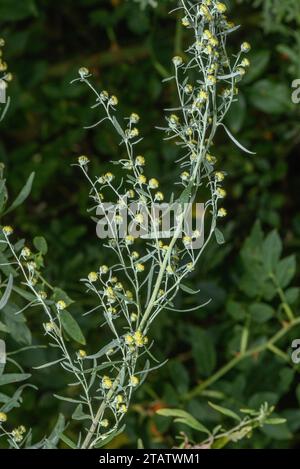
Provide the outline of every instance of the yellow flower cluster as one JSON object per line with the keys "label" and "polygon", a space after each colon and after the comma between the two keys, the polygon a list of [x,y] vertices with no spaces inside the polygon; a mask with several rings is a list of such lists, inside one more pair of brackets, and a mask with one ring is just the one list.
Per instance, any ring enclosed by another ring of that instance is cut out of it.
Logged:
{"label": "yellow flower cluster", "polygon": [[124,339],[126,344],[132,347],[134,347],[135,346],[140,348],[148,344],[148,337],[142,334],[143,333],[139,330],[137,330],[133,335],[129,334],[125,335]]}

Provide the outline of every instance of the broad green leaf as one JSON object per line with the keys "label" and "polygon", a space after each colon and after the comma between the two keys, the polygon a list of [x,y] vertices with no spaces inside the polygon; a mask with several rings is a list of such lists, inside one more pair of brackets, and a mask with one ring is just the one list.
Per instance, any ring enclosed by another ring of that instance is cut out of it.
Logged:
{"label": "broad green leaf", "polygon": [[212,373],[215,368],[217,359],[215,346],[212,339],[211,335],[206,331],[198,327],[194,327],[190,329],[190,336],[189,338],[192,349],[193,357],[196,363],[198,371],[201,376],[208,376]]}
{"label": "broad green leaf", "polygon": [[275,312],[273,308],[267,304],[263,303],[254,303],[249,306],[249,311],[253,320],[258,323],[263,323],[267,321],[275,315]]}
{"label": "broad green leaf", "polygon": [[289,111],[292,105],[291,100],[291,94],[290,87],[285,83],[276,82],[269,79],[264,79],[252,85],[250,92],[250,100],[251,104],[261,111],[268,114],[281,114]]}
{"label": "broad green leaf", "polygon": [[41,254],[46,255],[48,250],[47,242],[46,241],[44,237],[40,236],[34,238],[33,243],[36,248]]}
{"label": "broad green leaf", "polygon": [[211,402],[208,402],[208,403],[213,409],[222,414],[235,420],[239,421],[242,419],[236,413],[229,409],[218,405]]}
{"label": "broad green leaf", "polygon": [[0,16],[3,21],[15,21],[22,20],[31,16],[37,16],[37,11],[36,6],[34,0],[26,0],[18,1],[17,3],[12,0],[1,0],[0,5]]}
{"label": "broad green leaf", "polygon": [[84,345],[86,344],[86,341],[80,327],[77,322],[67,310],[64,310],[59,313],[60,320],[64,330],[72,339],[81,344]]}
{"label": "broad green leaf", "polygon": [[[7,214],[15,209],[24,202],[30,193],[35,175],[34,171],[29,177],[25,185],[20,192],[15,200],[12,204],[5,212],[5,214]],[[1,12],[1,8],[0,7],[0,11]],[[0,12],[0,16],[1,16],[1,14]]]}
{"label": "broad green leaf", "polygon": [[251,65],[248,71],[243,80],[243,84],[248,84],[255,80],[260,76],[261,76],[266,69],[269,63],[271,55],[270,51],[266,49],[262,50],[258,50],[250,54],[249,57],[251,64]]}
{"label": "broad green leaf", "polygon": [[282,243],[280,238],[276,230],[274,230],[267,236],[263,243],[262,252],[262,260],[264,264],[266,270],[268,274],[274,272],[281,255],[282,249]]}
{"label": "broad green leaf", "polygon": [[280,261],[279,262],[276,267],[275,271],[275,275],[278,283],[281,288],[284,288],[288,286],[294,276],[296,272],[296,260],[295,255],[291,255],[291,256],[285,258]]}

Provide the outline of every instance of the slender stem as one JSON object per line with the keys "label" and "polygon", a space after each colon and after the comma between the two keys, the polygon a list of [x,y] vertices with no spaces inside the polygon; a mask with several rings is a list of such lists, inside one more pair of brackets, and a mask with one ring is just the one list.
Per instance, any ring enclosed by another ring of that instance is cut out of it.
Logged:
{"label": "slender stem", "polygon": [[278,342],[281,338],[285,336],[291,329],[300,324],[300,317],[292,321],[275,334],[270,340],[258,346],[252,348],[238,355],[231,360],[214,374],[204,381],[198,385],[191,391],[182,397],[185,400],[189,400],[199,395],[207,388],[217,381],[226,374],[239,363],[245,359],[251,356],[269,349],[274,353],[274,344]]}

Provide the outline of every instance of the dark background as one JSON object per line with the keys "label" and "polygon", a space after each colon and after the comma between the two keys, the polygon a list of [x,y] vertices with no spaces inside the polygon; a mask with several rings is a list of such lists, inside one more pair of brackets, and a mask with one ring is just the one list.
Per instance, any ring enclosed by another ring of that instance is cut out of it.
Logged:
{"label": "dark background", "polygon": [[[70,85],[80,66],[87,66],[93,74],[93,80],[99,89],[107,89],[120,99],[120,113],[136,112],[142,117],[140,128],[144,139],[140,147],[152,171],[166,188],[178,170],[175,164],[177,147],[162,141],[162,133],[155,128],[164,122],[164,108],[174,104],[176,99],[174,87],[161,81],[171,73],[171,57],[176,53],[183,53],[190,36],[176,23],[176,14],[167,15],[173,2],[160,0],[158,8],[140,9],[137,2],[118,0],[65,0],[59,3],[48,0],[0,0],[1,35],[6,39],[5,58],[14,77],[9,89],[12,103],[1,129],[0,160],[5,163],[7,182],[11,199],[16,195],[32,170],[36,175],[30,198],[4,221],[15,226],[17,234],[29,239],[42,234],[49,245],[44,274],[51,283],[67,291],[70,297],[77,301],[74,311],[88,339],[88,346],[92,351],[106,341],[97,328],[97,318],[82,319],[81,313],[93,304],[93,299],[83,294],[79,278],[107,260],[107,254],[95,236],[94,225],[86,211],[88,207],[88,187],[79,170],[72,165],[80,153],[91,157],[93,174],[104,173],[112,159],[121,158],[117,138],[106,125],[87,131],[82,126],[95,122],[98,113],[89,108],[94,99],[83,85]],[[259,291],[249,294],[240,281],[245,269],[239,253],[256,220],[259,219],[265,233],[277,228],[283,243],[284,255],[299,254],[300,241],[299,186],[300,107],[291,101],[291,82],[300,76],[300,22],[299,1],[269,1],[227,1],[232,19],[243,27],[231,37],[229,47],[234,53],[245,39],[252,44],[250,71],[241,86],[239,103],[235,104],[227,119],[227,124],[235,136],[247,147],[256,152],[255,157],[244,154],[221,133],[216,140],[214,152],[218,158],[218,168],[229,173],[226,181],[228,218],[221,225],[227,243],[221,247],[212,242],[190,281],[191,286],[202,290],[194,299],[183,293],[178,297],[178,306],[192,306],[210,297],[214,299],[209,306],[192,313],[166,313],[157,320],[151,333],[156,340],[155,353],[159,359],[170,358],[164,369],[153,372],[137,394],[127,419],[127,430],[113,442],[113,447],[136,446],[137,438],[142,438],[146,447],[173,446],[180,427],[171,425],[169,420],[155,415],[155,410],[163,406],[183,406],[209,426],[215,425],[220,419],[207,405],[208,396],[198,396],[183,403],[180,397],[227,362],[234,355],[245,316],[236,312],[235,305],[249,313],[251,304],[262,300]],[[219,393],[219,401],[238,409],[247,406],[255,407],[265,400],[278,405],[277,410],[289,423],[255,432],[252,439],[234,445],[251,448],[294,447],[299,444],[300,416],[300,390],[297,371],[272,354],[262,354],[234,369],[212,387]],[[40,389],[26,392],[22,409],[14,411],[14,421],[33,427],[35,437],[40,436],[51,428],[60,409],[67,414],[71,412],[69,406],[54,399],[52,394],[65,388],[67,381],[59,367],[33,373],[33,381]],[[272,335],[277,330],[274,318],[278,312],[278,301],[273,297],[267,302],[274,314],[266,320],[254,320],[251,339]],[[33,344],[45,343],[41,330],[41,314],[33,310],[26,313],[27,324],[31,328]],[[22,353],[19,361],[29,369],[33,361],[40,365],[48,353],[44,350]],[[295,314],[299,306],[297,289],[291,301]],[[28,336],[17,341],[23,346],[31,340]],[[292,337],[283,344],[286,349],[297,334],[295,330]],[[299,270],[292,281],[294,287],[299,281]],[[77,428],[75,424],[68,435],[76,434]]]}

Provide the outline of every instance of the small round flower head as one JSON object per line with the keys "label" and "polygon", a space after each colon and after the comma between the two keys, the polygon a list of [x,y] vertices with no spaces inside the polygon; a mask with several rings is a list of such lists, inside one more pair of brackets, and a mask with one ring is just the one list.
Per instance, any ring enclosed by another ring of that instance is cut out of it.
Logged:
{"label": "small round flower head", "polygon": [[31,251],[28,247],[24,247],[21,252],[21,256],[26,259],[26,258],[30,257],[31,253]]}
{"label": "small round flower head", "polygon": [[137,251],[133,251],[131,254],[132,259],[137,260],[140,256],[138,252]]}
{"label": "small round flower head", "polygon": [[100,426],[104,428],[107,428],[109,426],[109,422],[108,419],[104,419],[100,421]]}
{"label": "small round flower head", "polygon": [[88,76],[89,75],[89,71],[88,68],[84,67],[81,67],[78,71],[79,74],[81,78],[84,78]]}
{"label": "small round flower head", "polygon": [[226,217],[227,213],[226,209],[222,207],[218,210],[218,217]]}
{"label": "small round flower head", "polygon": [[111,379],[107,376],[103,376],[102,381],[102,387],[107,390],[110,389],[111,389],[112,385],[113,384]]}
{"label": "small round flower head", "polygon": [[145,164],[145,158],[143,156],[139,155],[138,157],[137,155],[135,162],[137,166],[144,166]]}
{"label": "small round flower head", "polygon": [[103,90],[102,92],[101,90],[100,97],[102,101],[106,101],[109,97],[109,93],[105,90]]}
{"label": "small round flower head", "polygon": [[119,225],[123,222],[123,218],[120,214],[116,214],[114,217],[114,220],[117,225]]}
{"label": "small round flower head", "polygon": [[47,293],[45,291],[41,290],[40,290],[37,295],[38,295],[38,298],[42,301],[46,300],[47,298]]}
{"label": "small round flower head", "polygon": [[212,75],[208,75],[207,78],[207,84],[210,86],[214,85],[214,83],[215,85],[217,81],[216,78]]}
{"label": "small round flower head", "polygon": [[147,178],[142,174],[138,176],[138,180],[139,184],[145,184],[147,182]]}
{"label": "small round flower head", "polygon": [[7,414],[3,412],[0,412],[0,424],[6,422],[7,420]]}
{"label": "small round flower head", "polygon": [[189,172],[185,171],[183,173],[182,171],[180,178],[181,176],[182,181],[188,181],[190,177],[190,176]]}
{"label": "small round flower head", "polygon": [[104,177],[107,182],[111,182],[114,178],[114,176],[111,172],[107,172],[104,176]]}
{"label": "small round flower head", "polygon": [[55,324],[52,322],[46,322],[48,323],[44,323],[43,325],[46,333],[53,332],[51,331],[55,330]]}
{"label": "small round flower head", "polygon": [[88,280],[91,282],[96,282],[98,278],[98,274],[95,272],[90,272],[88,275]]}
{"label": "small round flower head", "polygon": [[183,242],[186,247],[190,247],[192,240],[193,239],[189,236],[184,236],[183,238]]}
{"label": "small round flower head", "polygon": [[139,122],[140,118],[138,114],[136,113],[132,113],[130,116],[130,122],[134,124],[137,124]]}
{"label": "small round flower head", "polygon": [[135,387],[139,384],[139,378],[135,376],[131,376],[130,379],[130,386]]}
{"label": "small round flower head", "polygon": [[112,95],[109,99],[109,104],[113,106],[117,106],[118,104],[118,98],[116,96]]}
{"label": "small round flower head", "polygon": [[115,308],[111,306],[107,308],[107,311],[110,313],[108,314],[115,315],[117,311],[116,308]]}
{"label": "small round flower head", "polygon": [[186,268],[188,272],[192,272],[194,269],[194,264],[191,262],[187,264],[186,267]]}
{"label": "small round flower head", "polygon": [[83,359],[87,356],[85,355],[87,355],[85,350],[81,349],[78,351],[78,358]]}
{"label": "small round flower head", "polygon": [[226,195],[226,191],[224,189],[220,188],[218,188],[216,192],[219,198],[224,198]]}
{"label": "small round flower head", "polygon": [[4,47],[5,45],[5,40],[2,38],[0,38],[0,47]]}
{"label": "small round flower head", "polygon": [[209,154],[206,154],[206,157],[205,157],[208,162],[212,164],[215,164],[217,161],[216,157],[213,156]]}
{"label": "small round flower head", "polygon": [[89,160],[87,156],[83,155],[81,155],[80,157],[79,155],[78,161],[81,166],[84,166],[88,164],[89,162]]}
{"label": "small round flower head", "polygon": [[159,187],[159,183],[157,179],[153,178],[152,177],[149,181],[149,185],[148,183],[150,189],[157,189]]}
{"label": "small round flower head", "polygon": [[139,136],[139,132],[138,128],[135,127],[133,128],[129,131],[128,136],[130,138],[134,138]]}
{"label": "small round flower head", "polygon": [[130,316],[130,320],[133,322],[136,322],[138,318],[138,315],[136,313],[132,313]]}
{"label": "small round flower head", "polygon": [[134,190],[130,189],[131,190],[128,190],[126,194],[127,194],[128,197],[132,199],[133,198],[135,197],[135,193]]}
{"label": "small round flower head", "polygon": [[182,18],[181,22],[183,26],[187,27],[190,26],[190,22],[188,17],[184,16],[186,17]]}
{"label": "small round flower head", "polygon": [[128,245],[132,245],[134,243],[134,239],[136,239],[131,235],[127,235],[125,238],[125,243]]}
{"label": "small round flower head", "polygon": [[240,76],[244,76],[246,73],[245,69],[243,67],[239,67],[237,68],[237,72]]}
{"label": "small round flower head", "polygon": [[132,345],[134,343],[134,339],[133,336],[128,334],[129,335],[126,335],[124,339],[125,339],[125,343],[128,345]]}
{"label": "small round flower head", "polygon": [[0,60],[0,72],[4,72],[6,71],[8,67],[6,62],[1,62]]}
{"label": "small round flower head", "polygon": [[21,442],[23,439],[23,434],[26,432],[26,428],[22,425],[17,428],[13,429],[11,433],[13,438],[15,442]]}
{"label": "small round flower head", "polygon": [[136,214],[134,219],[136,223],[143,224],[144,222],[144,217],[142,213],[137,213],[139,214]]}
{"label": "small round flower head", "polygon": [[145,269],[145,268],[144,264],[140,263],[137,263],[135,267],[135,270],[140,273],[144,271]]}
{"label": "small round flower head", "polygon": [[215,175],[216,179],[218,182],[222,182],[224,180],[225,176],[223,172],[216,172]]}
{"label": "small round flower head", "polygon": [[174,268],[170,265],[168,265],[166,269],[167,274],[170,275],[174,274]]}
{"label": "small round flower head", "polygon": [[247,42],[243,42],[241,46],[241,51],[245,53],[248,53],[251,49],[251,45]]}
{"label": "small round flower head", "polygon": [[124,414],[128,411],[128,409],[126,405],[124,404],[123,404],[119,407],[119,411]]}
{"label": "small round flower head", "polygon": [[179,122],[179,118],[176,114],[172,114],[169,118],[169,123],[171,127],[173,126],[177,126]]}
{"label": "small round flower head", "polygon": [[202,90],[201,90],[198,95],[199,102],[201,103],[205,102],[208,98],[208,95],[206,91]]}
{"label": "small round flower head", "polygon": [[122,395],[120,394],[116,396],[116,401],[119,405],[120,404],[124,402],[124,399]]}
{"label": "small round flower head", "polygon": [[101,266],[100,266],[99,270],[100,274],[107,274],[109,269],[107,265],[103,265]]}
{"label": "small round flower head", "polygon": [[193,86],[191,84],[187,84],[186,86],[185,84],[184,91],[186,94],[191,94],[193,91]]}
{"label": "small round flower head", "polygon": [[59,309],[59,311],[64,310],[67,306],[65,302],[66,301],[60,300],[56,303],[56,307],[58,311]]}
{"label": "small round flower head", "polygon": [[[126,290],[125,295],[125,296],[127,299],[127,300],[131,301],[133,299],[133,295],[131,291],[130,290]],[[137,254],[139,253],[134,253]]]}
{"label": "small round flower head", "polygon": [[241,63],[242,67],[247,68],[250,66],[250,62],[248,58],[244,58]]}
{"label": "small round flower head", "polygon": [[154,198],[156,201],[160,201],[159,202],[164,200],[164,194],[162,192],[158,191],[155,195]]}
{"label": "small round flower head", "polygon": [[176,66],[174,67],[178,67],[181,66],[183,64],[183,60],[182,57],[178,56],[174,56],[172,60],[174,65]]}
{"label": "small round flower head", "polygon": [[2,230],[3,232],[6,236],[10,236],[13,232],[13,228],[12,227],[7,225],[8,226],[4,226]]}
{"label": "small round flower head", "polygon": [[216,8],[218,12],[223,14],[224,13],[227,11],[227,8],[225,4],[221,2],[217,2],[216,4]]}

